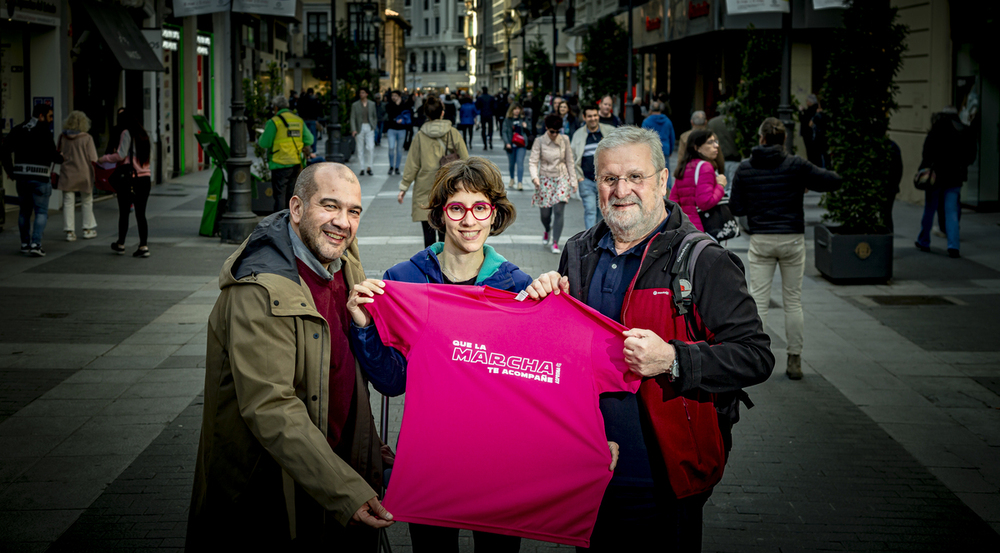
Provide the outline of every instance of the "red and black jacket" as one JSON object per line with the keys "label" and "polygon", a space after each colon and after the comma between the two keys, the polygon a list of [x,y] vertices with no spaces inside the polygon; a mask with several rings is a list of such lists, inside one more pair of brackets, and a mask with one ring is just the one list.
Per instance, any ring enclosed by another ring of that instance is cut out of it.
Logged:
{"label": "red and black jacket", "polygon": [[[695,266],[692,299],[692,319],[677,313],[673,300],[671,269],[676,258],[678,246],[686,234],[697,231],[676,203],[665,200],[669,216],[664,230],[649,242],[641,263],[623,303],[623,312],[628,311],[628,319],[636,327],[652,330],[676,347],[681,376],[672,383],[678,394],[685,395],[702,391],[717,394],[716,406],[722,427],[726,429],[739,420],[738,403],[744,388],[766,381],[774,368],[774,357],[770,349],[770,337],[764,332],[754,301],[748,291],[742,262],[735,254],[721,247],[708,247],[700,255]],[[585,302],[601,254],[597,247],[599,239],[610,230],[604,221],[567,241],[559,266],[559,274],[568,276],[571,296]]]}

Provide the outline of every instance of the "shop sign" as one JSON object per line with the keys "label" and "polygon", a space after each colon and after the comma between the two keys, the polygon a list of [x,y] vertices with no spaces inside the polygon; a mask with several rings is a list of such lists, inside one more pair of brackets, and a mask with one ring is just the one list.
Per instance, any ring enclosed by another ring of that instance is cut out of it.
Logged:
{"label": "shop sign", "polygon": [[730,15],[737,15],[755,13],[777,12],[790,13],[790,7],[789,0],[726,0],[727,13]]}
{"label": "shop sign", "polygon": [[230,11],[230,0],[174,0],[173,5],[173,15],[176,17],[182,17]]}
{"label": "shop sign", "polygon": [[693,0],[689,2],[688,11],[688,19],[694,19],[708,16],[710,12],[710,5],[708,1],[704,0],[697,2]]}
{"label": "shop sign", "polygon": [[162,49],[169,51],[178,51],[179,47],[179,43],[181,38],[180,31],[173,29],[163,29],[161,33],[162,43]]}
{"label": "shop sign", "polygon": [[846,0],[813,0],[813,6],[814,10],[819,10],[835,8],[847,8],[847,4]]}
{"label": "shop sign", "polygon": [[660,17],[653,18],[649,17],[645,17],[645,27],[647,31],[653,31],[661,28],[662,24],[662,18]]}
{"label": "shop sign", "polygon": [[296,9],[296,0],[232,0],[232,11],[237,12],[289,17],[294,17]]}
{"label": "shop sign", "polygon": [[4,0],[4,7],[0,12],[4,16],[11,20],[42,24],[55,27],[60,25],[59,12],[59,6],[54,2],[42,0]]}
{"label": "shop sign", "polygon": [[211,37],[209,36],[199,34],[196,38],[197,42],[196,51],[197,55],[202,56],[208,56],[210,52],[211,42]]}

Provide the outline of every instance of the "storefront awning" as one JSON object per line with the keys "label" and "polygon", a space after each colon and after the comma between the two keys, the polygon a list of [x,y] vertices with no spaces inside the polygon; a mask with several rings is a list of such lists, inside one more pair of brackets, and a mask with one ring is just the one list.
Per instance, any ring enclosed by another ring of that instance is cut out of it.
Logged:
{"label": "storefront awning", "polygon": [[90,2],[84,2],[83,4],[89,16],[119,63],[124,70],[150,71],[163,71],[162,63],[153,51],[139,29],[123,7],[106,4],[97,5]]}

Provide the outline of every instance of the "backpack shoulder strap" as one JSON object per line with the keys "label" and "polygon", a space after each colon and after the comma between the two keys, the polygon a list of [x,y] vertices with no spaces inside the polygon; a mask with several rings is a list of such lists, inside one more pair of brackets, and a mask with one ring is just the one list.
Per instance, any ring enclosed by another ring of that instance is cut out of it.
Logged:
{"label": "backpack shoulder strap", "polygon": [[712,243],[717,243],[708,235],[701,232],[694,232],[684,235],[678,246],[678,253],[670,270],[672,276],[671,285],[673,300],[678,314],[687,315],[691,310],[693,302],[693,269],[702,251]]}

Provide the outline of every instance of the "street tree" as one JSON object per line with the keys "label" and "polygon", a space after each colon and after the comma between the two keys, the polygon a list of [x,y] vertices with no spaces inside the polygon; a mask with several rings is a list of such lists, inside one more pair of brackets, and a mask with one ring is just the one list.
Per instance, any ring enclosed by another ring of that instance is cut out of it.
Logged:
{"label": "street tree", "polygon": [[836,30],[822,95],[824,110],[827,115],[827,132],[832,168],[843,177],[843,186],[838,190],[824,195],[823,202],[828,211],[827,219],[842,224],[842,232],[869,234],[884,231],[881,209],[889,178],[890,141],[887,134],[891,113],[898,108],[896,98],[899,88],[894,80],[900,69],[908,30],[906,26],[896,22],[898,9],[888,3],[851,0],[843,16],[844,26]]}
{"label": "street tree", "polygon": [[552,61],[551,57],[541,42],[533,41],[529,43],[528,51],[525,57],[525,78],[534,84],[534,92],[537,97],[542,97],[552,90]]}
{"label": "street tree", "polygon": [[589,28],[584,36],[583,54],[585,58],[579,69],[579,78],[584,93],[581,105],[595,105],[604,95],[620,95],[625,88],[624,84],[627,79],[628,54],[627,49],[628,39],[626,31],[611,15],[599,20]]}
{"label": "street tree", "polygon": [[734,97],[720,106],[720,111],[726,115],[727,125],[732,129],[737,147],[742,158],[748,158],[753,147],[758,144],[758,130],[761,123],[765,118],[775,116],[779,106],[781,90],[781,57],[783,45],[780,31],[754,29],[752,25],[748,30],[747,44],[743,56],[741,77]]}

